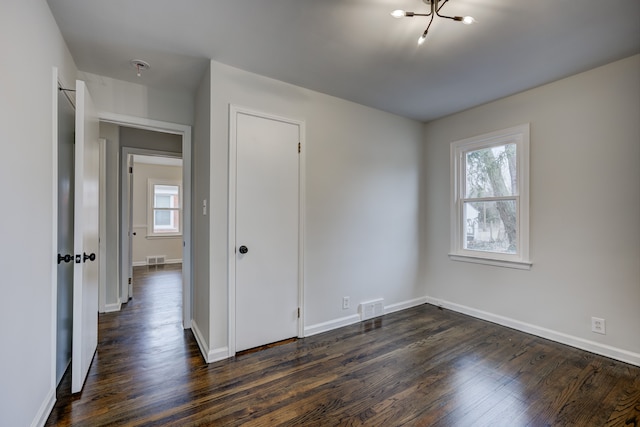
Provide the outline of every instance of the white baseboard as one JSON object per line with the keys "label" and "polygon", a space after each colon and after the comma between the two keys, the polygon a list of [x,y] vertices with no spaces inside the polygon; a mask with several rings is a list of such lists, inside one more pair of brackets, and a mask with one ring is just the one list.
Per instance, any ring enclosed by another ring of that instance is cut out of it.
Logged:
{"label": "white baseboard", "polygon": [[192,320],[191,329],[193,333],[202,355],[206,362],[208,363],[208,356],[209,350],[208,345],[201,332],[195,320]]}
{"label": "white baseboard", "polygon": [[333,330],[341,327],[350,325],[356,323],[360,321],[360,314],[355,314],[348,316],[312,325],[304,327],[304,336],[306,337]]}
{"label": "white baseboard", "polygon": [[427,303],[427,297],[421,297],[411,300],[407,301],[389,305],[384,307],[384,313],[389,314],[394,312],[403,310],[417,306]]}
{"label": "white baseboard", "polygon": [[229,348],[227,347],[218,348],[214,349],[210,349],[194,319],[191,322],[191,330],[193,331],[195,338],[200,350],[203,357],[206,363],[210,363],[221,360],[226,359],[230,357],[229,352]]}
{"label": "white baseboard", "polygon": [[640,366],[640,354],[622,349],[588,340],[513,319],[458,304],[430,297],[426,297],[426,302],[430,304],[448,309],[477,318],[504,326],[577,348],[637,366]]}
{"label": "white baseboard", "polygon": [[32,427],[37,427],[44,426],[55,404],[56,400],[56,388],[51,388],[48,393],[46,397],[31,424]]}
{"label": "white baseboard", "polygon": [[207,363],[211,363],[229,358],[232,356],[229,353],[229,348],[227,347],[220,347],[222,348],[218,348],[210,350],[208,354],[208,358]]}
{"label": "white baseboard", "polygon": [[[182,263],[182,259],[166,259],[164,264],[179,264]],[[132,264],[133,267],[146,266],[147,266],[147,264],[145,260],[141,261],[133,261]],[[159,264],[162,265],[164,265],[163,264]]]}
{"label": "white baseboard", "polygon": [[[360,322],[361,320],[359,313],[348,316],[308,326],[304,328],[304,336],[306,337],[333,330],[345,326]],[[414,299],[389,305],[384,307],[384,314],[387,314],[424,304],[428,301],[426,297],[421,297]]]}
{"label": "white baseboard", "polygon": [[104,313],[115,312],[120,311],[121,309],[122,304],[119,300],[117,303],[107,304],[105,304],[104,311]]}

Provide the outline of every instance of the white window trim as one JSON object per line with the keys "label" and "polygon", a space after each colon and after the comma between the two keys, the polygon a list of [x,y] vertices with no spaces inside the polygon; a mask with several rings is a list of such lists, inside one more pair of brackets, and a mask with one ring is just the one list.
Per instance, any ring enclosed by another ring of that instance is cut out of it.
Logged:
{"label": "white window trim", "polygon": [[[148,179],[147,204],[147,239],[166,238],[172,238],[182,236],[183,224],[183,194],[181,182],[177,180],[168,180]],[[154,210],[154,185],[169,185],[178,187],[179,195],[179,200],[180,206],[178,210],[179,212],[179,232],[175,233],[154,233],[153,223],[154,224],[153,214]]]}
{"label": "white window trim", "polygon": [[[451,181],[450,202],[451,222],[450,227],[451,247],[449,255],[450,260],[469,262],[518,269],[530,269],[532,264],[529,258],[529,187],[530,183],[529,170],[529,136],[530,128],[529,123],[477,136],[453,142],[450,147],[450,161]],[[464,183],[464,153],[506,143],[516,143],[517,149],[518,195],[516,200],[518,220],[517,238],[518,246],[516,254],[508,254],[479,251],[465,249],[463,243],[466,228],[462,223],[463,213],[462,198]]]}

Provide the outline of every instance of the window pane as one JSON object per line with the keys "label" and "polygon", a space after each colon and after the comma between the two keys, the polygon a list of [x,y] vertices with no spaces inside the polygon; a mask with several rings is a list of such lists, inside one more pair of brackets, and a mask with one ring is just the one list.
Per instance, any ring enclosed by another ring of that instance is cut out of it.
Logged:
{"label": "window pane", "polygon": [[155,184],[157,185],[154,185],[156,195],[157,194],[176,194],[176,196],[179,192],[179,187],[176,185],[161,185]]}
{"label": "window pane", "polygon": [[464,202],[464,219],[465,229],[463,245],[465,249],[511,254],[515,254],[517,250],[516,213],[516,200],[500,200],[502,201],[479,202]]}
{"label": "window pane", "polygon": [[517,174],[516,159],[516,144],[506,144],[473,151],[467,152],[465,158],[466,170],[465,179],[466,177],[465,198],[495,197],[504,196],[511,196],[517,194],[517,182],[516,178]]}
{"label": "window pane", "polygon": [[179,186],[175,185],[154,185],[154,207],[159,208],[179,208]]}
{"label": "window pane", "polygon": [[172,196],[169,195],[157,194],[155,196],[155,208],[171,208],[171,200]]}
{"label": "window pane", "polygon": [[171,226],[171,211],[160,210],[156,210],[154,213],[154,226],[157,227],[167,226]]}

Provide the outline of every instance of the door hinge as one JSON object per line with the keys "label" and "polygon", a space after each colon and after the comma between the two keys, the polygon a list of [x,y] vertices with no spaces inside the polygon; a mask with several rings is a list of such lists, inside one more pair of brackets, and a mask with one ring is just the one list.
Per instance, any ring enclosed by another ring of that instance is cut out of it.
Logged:
{"label": "door hinge", "polygon": [[300,311],[300,307],[298,307],[297,312],[297,317],[300,318],[300,313],[301,315]]}
{"label": "door hinge", "polygon": [[128,278],[128,283],[129,285],[132,284],[132,278],[130,278],[132,277]]}
{"label": "door hinge", "polygon": [[299,141],[298,146],[298,153],[301,153],[301,144]]}

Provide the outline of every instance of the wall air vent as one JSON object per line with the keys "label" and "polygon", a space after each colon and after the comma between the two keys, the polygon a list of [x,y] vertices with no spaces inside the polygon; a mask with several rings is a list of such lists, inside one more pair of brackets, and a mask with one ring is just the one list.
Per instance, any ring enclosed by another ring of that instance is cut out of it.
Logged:
{"label": "wall air vent", "polygon": [[164,265],[166,256],[164,255],[156,255],[154,256],[148,256],[146,257],[147,265]]}
{"label": "wall air vent", "polygon": [[373,300],[360,303],[359,307],[359,311],[361,320],[366,320],[374,318],[380,316],[384,314],[384,301],[381,297],[380,299]]}

